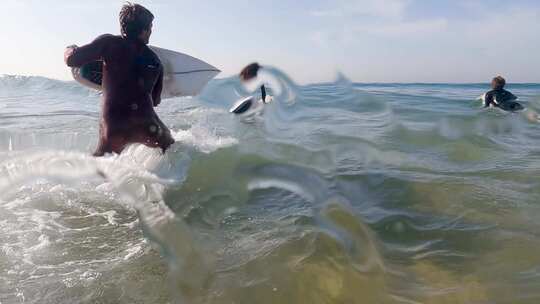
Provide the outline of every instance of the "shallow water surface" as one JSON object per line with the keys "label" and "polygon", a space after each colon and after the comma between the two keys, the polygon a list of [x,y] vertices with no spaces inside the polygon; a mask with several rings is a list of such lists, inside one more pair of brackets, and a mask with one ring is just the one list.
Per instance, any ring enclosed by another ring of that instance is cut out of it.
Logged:
{"label": "shallow water surface", "polygon": [[226,112],[229,106],[248,93],[235,79],[214,80],[199,97],[165,100],[157,110],[179,141],[164,155],[141,146],[130,146],[124,153],[97,159],[88,156],[96,143],[99,95],[74,84],[37,77],[0,76],[0,303],[472,303],[539,303],[540,297],[540,126],[537,113],[540,108],[540,85],[524,84],[507,86],[528,109],[521,113],[506,113],[493,109],[483,110],[476,99],[488,86],[475,84],[353,84],[344,79],[332,83],[298,86],[280,71],[272,70],[267,77],[275,98],[263,111],[249,117],[236,117]]}

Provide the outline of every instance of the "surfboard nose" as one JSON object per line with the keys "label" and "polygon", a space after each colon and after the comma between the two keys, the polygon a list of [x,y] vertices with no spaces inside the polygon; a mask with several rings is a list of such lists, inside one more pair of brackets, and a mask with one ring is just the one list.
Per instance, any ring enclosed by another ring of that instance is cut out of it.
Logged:
{"label": "surfboard nose", "polygon": [[232,113],[236,114],[240,114],[244,113],[250,109],[253,103],[253,96],[249,96],[238,101],[230,108],[229,112]]}

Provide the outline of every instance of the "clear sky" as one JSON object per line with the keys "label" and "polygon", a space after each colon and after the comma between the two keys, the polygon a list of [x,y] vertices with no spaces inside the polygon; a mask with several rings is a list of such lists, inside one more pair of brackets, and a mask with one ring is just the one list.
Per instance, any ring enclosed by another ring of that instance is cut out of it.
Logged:
{"label": "clear sky", "polygon": [[[338,70],[355,82],[487,82],[495,74],[502,74],[511,82],[540,82],[540,0],[290,0],[286,1],[230,0],[139,0],[156,15],[151,44],[187,53],[209,62],[222,70],[221,77],[235,74],[246,64],[254,60],[278,67],[301,83],[333,80]],[[63,65],[63,50],[66,45],[87,43],[102,33],[119,34],[118,13],[123,1],[115,0],[0,0],[0,34],[3,41],[0,51],[0,74],[37,75],[61,79],[70,79],[69,70]]]}

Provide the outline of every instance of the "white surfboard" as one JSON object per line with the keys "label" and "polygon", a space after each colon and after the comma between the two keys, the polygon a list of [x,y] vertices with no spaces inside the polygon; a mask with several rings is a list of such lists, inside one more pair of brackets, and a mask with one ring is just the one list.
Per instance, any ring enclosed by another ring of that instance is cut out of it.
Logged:
{"label": "white surfboard", "polygon": [[[185,96],[194,96],[200,93],[209,81],[219,74],[220,70],[213,66],[199,59],[182,53],[153,46],[149,46],[158,56],[164,68],[163,87],[161,99]],[[92,62],[80,68],[72,68],[72,74],[74,79],[81,84],[92,89],[101,90],[101,69],[102,65],[98,62]]]}
{"label": "white surfboard", "polygon": [[209,81],[219,74],[220,70],[213,66],[201,60],[185,54],[157,47],[151,45],[150,48],[157,54],[161,61],[164,69],[164,73],[162,99],[182,96],[193,96],[199,94]]}
{"label": "white surfboard", "polygon": [[260,99],[256,101],[253,96],[249,96],[236,101],[233,105],[229,110],[229,112],[237,115],[241,114],[248,115],[257,112],[261,112],[264,108],[265,104],[272,102],[274,96],[267,95],[264,101]]}

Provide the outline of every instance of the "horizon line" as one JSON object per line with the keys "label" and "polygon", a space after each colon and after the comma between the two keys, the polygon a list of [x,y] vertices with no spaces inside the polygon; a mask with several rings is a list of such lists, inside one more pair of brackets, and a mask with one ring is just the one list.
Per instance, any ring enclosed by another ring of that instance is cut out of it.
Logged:
{"label": "horizon line", "polygon": [[[346,77],[339,77],[334,81],[310,82],[302,84],[304,86],[326,84],[334,84],[344,80],[354,85],[485,85],[490,83],[489,81],[483,82],[455,82],[451,81],[447,82],[442,82],[434,81],[436,82],[416,81],[407,82],[385,81],[354,81],[350,80]],[[44,78],[50,80],[64,82],[77,82],[73,79],[61,79],[48,76],[39,75],[35,75],[11,74],[0,73],[0,77],[29,77]],[[540,81],[538,82],[507,82],[506,86],[511,85],[540,85]],[[217,77],[211,80],[221,80],[229,78],[235,76],[231,75],[229,76],[221,77]]]}

